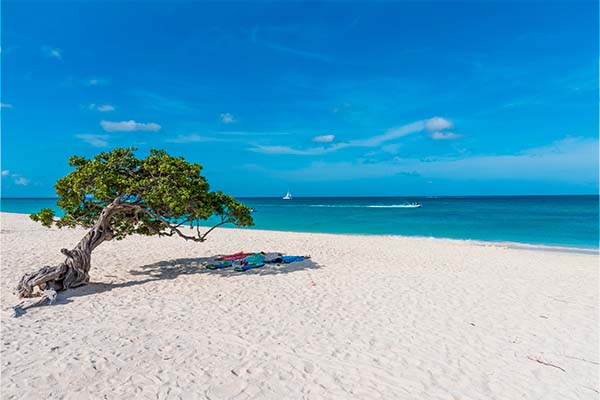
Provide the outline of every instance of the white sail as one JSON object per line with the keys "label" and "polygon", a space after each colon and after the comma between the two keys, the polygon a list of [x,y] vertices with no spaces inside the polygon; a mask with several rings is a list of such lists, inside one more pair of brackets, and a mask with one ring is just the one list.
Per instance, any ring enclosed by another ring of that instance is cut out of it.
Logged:
{"label": "white sail", "polygon": [[292,198],[292,196],[289,190],[288,190],[286,194],[283,198],[285,200],[291,200]]}

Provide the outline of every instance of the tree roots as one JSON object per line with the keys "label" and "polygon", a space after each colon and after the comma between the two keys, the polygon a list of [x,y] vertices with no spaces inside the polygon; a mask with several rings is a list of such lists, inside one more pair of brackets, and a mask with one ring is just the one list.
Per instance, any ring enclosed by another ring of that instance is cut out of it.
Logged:
{"label": "tree roots", "polygon": [[[26,274],[22,277],[17,286],[16,291],[17,296],[24,299],[20,303],[14,306],[15,317],[22,315],[26,309],[48,303],[51,304],[55,300],[58,291],[74,288],[88,283],[89,279],[88,268],[84,269],[78,257],[75,257],[68,251],[62,253],[68,256],[67,260],[58,266],[44,266],[35,272]],[[37,286],[41,292],[34,292]],[[28,298],[36,298],[31,300],[25,300]]]}

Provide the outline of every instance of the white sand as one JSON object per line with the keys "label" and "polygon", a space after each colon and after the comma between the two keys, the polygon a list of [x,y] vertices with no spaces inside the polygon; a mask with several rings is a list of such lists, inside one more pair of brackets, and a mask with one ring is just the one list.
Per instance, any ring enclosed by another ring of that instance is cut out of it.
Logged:
{"label": "white sand", "polygon": [[[397,237],[354,236],[233,230],[217,230],[205,244],[188,243],[180,239],[131,237],[123,241],[103,243],[93,254],[92,285],[61,293],[57,305],[32,309],[20,318],[11,318],[11,306],[17,302],[11,291],[22,273],[63,260],[59,248],[74,246],[84,231],[47,229],[30,222],[25,215],[5,214],[1,214],[2,340],[2,399],[24,398],[47,399],[250,399],[597,399],[599,395],[598,291],[599,287],[598,255],[521,249],[456,241]],[[202,264],[205,257],[244,250],[313,255],[312,261],[242,273],[207,271]],[[543,365],[534,359],[558,366]]]}

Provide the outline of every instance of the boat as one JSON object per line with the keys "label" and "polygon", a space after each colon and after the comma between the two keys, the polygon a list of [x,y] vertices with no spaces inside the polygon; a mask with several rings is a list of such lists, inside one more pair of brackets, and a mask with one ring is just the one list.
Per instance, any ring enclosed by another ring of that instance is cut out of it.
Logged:
{"label": "boat", "polygon": [[417,202],[412,202],[414,203],[405,203],[401,205],[401,208],[421,208],[422,206],[421,204]]}
{"label": "boat", "polygon": [[289,190],[288,190],[286,194],[285,195],[282,199],[285,200],[292,200],[292,196]]}

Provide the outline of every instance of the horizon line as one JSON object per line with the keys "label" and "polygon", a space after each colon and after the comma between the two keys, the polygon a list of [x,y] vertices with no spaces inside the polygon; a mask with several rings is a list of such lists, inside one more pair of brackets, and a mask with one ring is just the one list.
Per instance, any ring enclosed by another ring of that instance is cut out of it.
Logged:
{"label": "horizon line", "polygon": [[[551,197],[549,196],[560,197],[587,196],[600,196],[600,193],[582,193],[578,194],[484,194],[462,195],[379,195],[357,196],[341,195],[343,196],[329,195],[303,196],[294,196],[294,199],[327,198],[457,198],[480,197]],[[0,197],[0,200],[50,200],[59,199],[59,197]],[[232,196],[239,199],[280,199],[282,196]]]}

